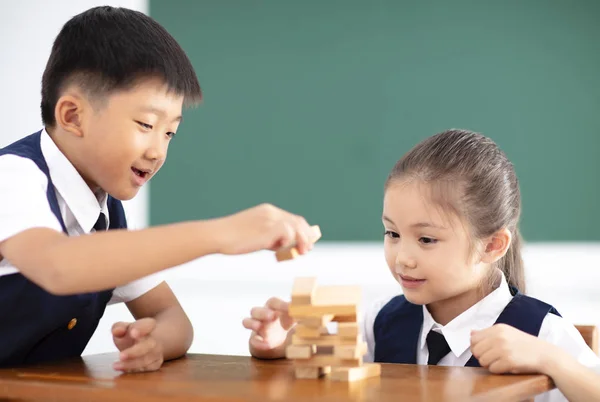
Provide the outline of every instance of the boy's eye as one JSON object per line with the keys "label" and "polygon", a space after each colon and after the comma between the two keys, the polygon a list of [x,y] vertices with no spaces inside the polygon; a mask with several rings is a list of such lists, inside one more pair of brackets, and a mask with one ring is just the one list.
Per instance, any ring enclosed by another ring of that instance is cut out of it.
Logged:
{"label": "boy's eye", "polygon": [[167,132],[166,134],[168,137],[172,139],[176,134],[175,132]]}
{"label": "boy's eye", "polygon": [[437,243],[438,240],[433,238],[427,237],[422,237],[418,240],[423,244],[428,245]]}
{"label": "boy's eye", "polygon": [[153,126],[149,124],[144,123],[140,121],[136,121],[136,123],[145,129],[150,130],[154,127]]}
{"label": "boy's eye", "polygon": [[388,230],[387,229],[384,233],[384,237],[385,236],[392,238],[398,238],[400,237],[398,233]]}

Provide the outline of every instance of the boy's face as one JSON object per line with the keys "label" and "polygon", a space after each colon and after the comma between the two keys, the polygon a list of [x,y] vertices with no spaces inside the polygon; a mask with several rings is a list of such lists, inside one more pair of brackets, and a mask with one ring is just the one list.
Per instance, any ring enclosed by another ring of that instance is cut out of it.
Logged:
{"label": "boy's face", "polygon": [[127,200],[133,198],[144,184],[162,167],[167,155],[167,150],[172,137],[177,130],[181,120],[183,97],[168,91],[161,79],[146,79],[131,89],[113,93],[103,100],[104,104],[95,107],[91,113],[85,114],[82,120],[83,138],[81,151],[84,158],[80,171],[92,189],[100,188],[119,200]]}
{"label": "boy's face", "polygon": [[386,232],[384,246],[386,261],[394,278],[401,284],[405,296],[411,303],[429,305],[437,303],[455,303],[464,298],[470,299],[479,289],[484,276],[490,268],[471,256],[469,235],[463,223],[454,215],[445,213],[429,199],[428,186],[416,180],[391,182],[385,193],[383,212],[383,223]]}

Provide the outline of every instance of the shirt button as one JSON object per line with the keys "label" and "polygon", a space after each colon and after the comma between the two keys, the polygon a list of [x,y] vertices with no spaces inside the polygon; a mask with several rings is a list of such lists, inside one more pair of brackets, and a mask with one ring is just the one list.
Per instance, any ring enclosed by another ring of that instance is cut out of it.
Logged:
{"label": "shirt button", "polygon": [[77,324],[77,320],[78,319],[74,318],[72,319],[71,319],[67,326],[68,330],[72,330],[76,325]]}

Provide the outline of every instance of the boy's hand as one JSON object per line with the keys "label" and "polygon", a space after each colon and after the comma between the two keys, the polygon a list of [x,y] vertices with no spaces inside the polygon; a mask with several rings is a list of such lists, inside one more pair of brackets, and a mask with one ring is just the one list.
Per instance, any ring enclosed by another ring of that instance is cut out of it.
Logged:
{"label": "boy's hand", "polygon": [[155,371],[160,368],[164,360],[162,346],[157,340],[152,337],[152,332],[156,326],[156,321],[152,318],[144,318],[131,323],[118,322],[114,324],[112,328],[113,341],[121,353],[119,355],[119,361],[114,364],[113,369],[126,372],[134,372]]}
{"label": "boy's hand", "polygon": [[303,217],[295,215],[269,204],[263,204],[217,220],[220,224],[215,234],[219,244],[219,252],[223,254],[243,254],[266,249],[275,250],[295,244],[299,254],[303,254],[312,249],[316,234]]}
{"label": "boy's hand", "polygon": [[472,331],[471,338],[471,350],[473,355],[478,359],[481,366],[486,367],[493,373],[511,373],[516,374],[541,372],[542,366],[541,362],[551,345],[540,339],[528,334],[508,325],[502,324],[498,324],[480,331]]}
{"label": "boy's hand", "polygon": [[249,342],[251,348],[258,352],[269,352],[278,349],[278,356],[272,357],[283,357],[285,354],[284,346],[285,348],[288,333],[294,325],[294,321],[289,315],[288,311],[289,303],[277,298],[272,298],[267,301],[264,307],[255,307],[251,309],[251,317],[243,319],[243,326],[248,329],[252,330]]}

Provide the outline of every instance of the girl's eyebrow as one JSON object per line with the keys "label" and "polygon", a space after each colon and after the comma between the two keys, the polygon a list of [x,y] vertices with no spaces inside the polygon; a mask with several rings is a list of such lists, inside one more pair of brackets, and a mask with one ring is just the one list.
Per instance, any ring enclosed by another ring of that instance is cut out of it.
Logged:
{"label": "girl's eyebrow", "polygon": [[[430,228],[442,230],[447,230],[447,228],[443,226],[436,225],[430,222],[420,222],[410,225],[411,228]],[[394,223],[390,218],[383,214],[382,219],[384,221],[386,221],[392,224],[394,224]]]}
{"label": "girl's eyebrow", "polygon": [[412,223],[411,228],[432,228],[442,230],[446,230],[447,228],[443,226],[436,225],[432,223],[428,222],[419,222],[414,224],[413,225]]}

